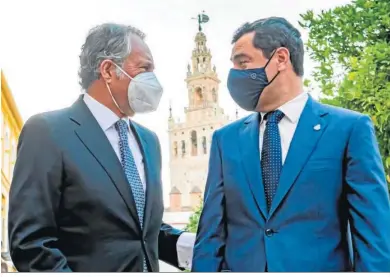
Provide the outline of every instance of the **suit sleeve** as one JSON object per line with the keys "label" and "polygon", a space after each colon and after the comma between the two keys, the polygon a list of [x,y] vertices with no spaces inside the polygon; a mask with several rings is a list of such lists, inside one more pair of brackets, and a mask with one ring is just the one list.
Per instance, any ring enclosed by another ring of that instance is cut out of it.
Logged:
{"label": "suit sleeve", "polygon": [[158,244],[159,246],[159,259],[179,269],[177,246],[177,242],[180,236],[183,232],[182,230],[176,229],[171,226],[167,224],[163,223],[160,229]]}
{"label": "suit sleeve", "polygon": [[9,214],[9,230],[10,252],[13,262],[18,271],[25,272],[32,271],[58,271],[71,272],[66,259],[57,246],[58,242],[56,219],[61,196],[62,166],[62,155],[53,143],[48,126],[42,115],[37,115],[28,120],[22,130],[18,144],[17,156],[10,193]]}
{"label": "suit sleeve", "polygon": [[195,245],[192,264],[192,271],[197,272],[217,272],[221,270],[224,256],[226,232],[225,227],[225,200],[223,182],[222,166],[221,155],[218,141],[217,130],[213,136],[210,154],[209,166],[205,192],[204,197],[204,207],[200,218]]}
{"label": "suit sleeve", "polygon": [[354,256],[354,265],[355,271],[390,272],[390,206],[388,190],[381,158],[378,147],[372,122],[368,116],[362,116],[357,121],[351,134],[347,151],[347,166],[346,170],[347,198],[349,206],[349,218],[351,226],[352,241]]}
{"label": "suit sleeve", "polygon": [[[184,231],[174,228],[168,224],[162,223],[159,234],[158,243],[159,254],[159,259],[175,267],[179,268],[178,259],[177,246],[176,248],[178,239],[183,232]],[[155,133],[154,136],[156,141],[158,157],[159,157],[159,164],[158,164],[160,172],[161,172],[162,167],[161,148],[158,137]]]}

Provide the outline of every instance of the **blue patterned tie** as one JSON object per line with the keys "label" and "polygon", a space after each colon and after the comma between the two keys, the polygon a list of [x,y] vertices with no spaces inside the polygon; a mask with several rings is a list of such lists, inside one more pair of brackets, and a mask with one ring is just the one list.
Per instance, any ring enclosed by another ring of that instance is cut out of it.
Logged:
{"label": "blue patterned tie", "polygon": [[261,158],[262,175],[268,211],[270,209],[273,198],[276,192],[282,168],[282,157],[281,142],[278,124],[284,116],[283,112],[276,110],[265,115],[265,119],[267,120],[264,134]]}
{"label": "blue patterned tie", "polygon": [[[118,132],[119,136],[119,145],[121,160],[122,165],[133,195],[135,201],[137,212],[139,219],[141,227],[143,227],[144,211],[145,203],[145,193],[143,187],[133,156],[129,146],[128,137],[128,123],[124,120],[119,120],[115,125],[115,127]],[[147,272],[146,260],[144,258],[143,267],[144,272]]]}

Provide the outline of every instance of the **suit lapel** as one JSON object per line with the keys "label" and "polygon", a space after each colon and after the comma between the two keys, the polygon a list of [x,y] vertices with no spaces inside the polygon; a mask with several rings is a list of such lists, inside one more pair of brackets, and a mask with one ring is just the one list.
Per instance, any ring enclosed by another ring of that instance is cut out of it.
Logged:
{"label": "suit lapel", "polygon": [[265,195],[264,190],[261,173],[260,157],[259,146],[259,133],[260,115],[257,113],[255,113],[246,120],[239,133],[239,143],[241,152],[241,156],[247,178],[253,195],[260,210],[266,219],[268,214]]}
{"label": "suit lapel", "polygon": [[113,184],[116,188],[124,201],[130,213],[138,224],[139,228],[140,228],[138,215],[137,214],[135,203],[131,190],[121,164],[105,134],[92,114],[84,102],[82,96],[81,96],[77,102],[72,106],[70,119],[76,124],[75,131],[77,136],[85,146],[101,165],[111,179]]}
{"label": "suit lapel", "polygon": [[327,114],[322,111],[321,105],[315,101],[310,96],[302,113],[297,127],[291,143],[289,149],[285,162],[283,166],[276,194],[272,202],[271,208],[269,214],[269,218],[273,214],[294,183],[297,177],[303,168],[311,154],[314,150],[320,138],[327,127],[327,123],[323,116]]}
{"label": "suit lapel", "polygon": [[153,196],[155,191],[153,187],[155,183],[152,179],[151,170],[152,166],[151,161],[150,145],[147,142],[145,138],[144,132],[139,126],[139,125],[131,121],[131,128],[136,138],[141,150],[143,158],[145,174],[146,178],[146,189],[145,200],[144,219],[143,230],[146,230],[150,220],[153,203]]}

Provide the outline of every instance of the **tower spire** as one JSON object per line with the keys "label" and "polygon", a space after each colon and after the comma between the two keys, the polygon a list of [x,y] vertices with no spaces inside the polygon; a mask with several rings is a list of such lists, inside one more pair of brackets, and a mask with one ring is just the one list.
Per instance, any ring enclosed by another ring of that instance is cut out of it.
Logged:
{"label": "tower spire", "polygon": [[169,103],[169,119],[172,119],[172,103],[170,98]]}

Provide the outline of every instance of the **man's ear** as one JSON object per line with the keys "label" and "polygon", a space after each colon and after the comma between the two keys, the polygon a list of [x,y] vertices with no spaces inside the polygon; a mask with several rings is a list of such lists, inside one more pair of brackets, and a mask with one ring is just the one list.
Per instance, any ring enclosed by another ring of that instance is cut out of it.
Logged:
{"label": "man's ear", "polygon": [[115,70],[115,65],[109,60],[103,60],[101,63],[99,68],[101,77],[106,83],[111,83],[113,76],[114,78]]}
{"label": "man's ear", "polygon": [[288,49],[284,47],[282,47],[276,50],[278,51],[275,53],[277,64],[278,71],[282,71],[286,70],[288,65],[290,62],[290,54]]}

